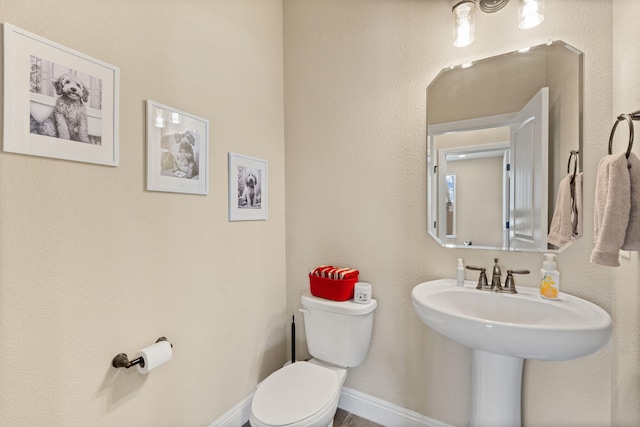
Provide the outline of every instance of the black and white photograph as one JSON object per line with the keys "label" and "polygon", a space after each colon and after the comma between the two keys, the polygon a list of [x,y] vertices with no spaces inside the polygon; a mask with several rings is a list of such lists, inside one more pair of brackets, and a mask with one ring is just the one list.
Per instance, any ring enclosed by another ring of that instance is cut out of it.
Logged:
{"label": "black and white photograph", "polygon": [[180,179],[199,180],[199,157],[201,138],[197,131],[192,129],[177,129],[162,136],[161,141],[161,157],[160,161],[161,175]]}
{"label": "black and white photograph", "polygon": [[30,133],[91,144],[101,145],[102,133],[102,113],[101,109],[102,87],[102,80],[38,56],[30,55]]}
{"label": "black and white photograph", "polygon": [[229,221],[256,220],[267,220],[267,215],[266,205],[267,199],[267,161],[234,153],[229,153]]}
{"label": "black and white photograph", "polygon": [[199,194],[208,194],[208,120],[148,99],[147,104],[147,190]]}
{"label": "black and white photograph", "polygon": [[118,166],[118,111],[119,69],[89,56],[11,25],[4,23],[5,109],[3,151],[114,166]]}
{"label": "black and white photograph", "polygon": [[238,196],[237,207],[240,209],[260,209],[261,205],[261,190],[262,178],[261,180],[262,171],[258,169],[259,170],[250,169],[245,166],[238,166]]}

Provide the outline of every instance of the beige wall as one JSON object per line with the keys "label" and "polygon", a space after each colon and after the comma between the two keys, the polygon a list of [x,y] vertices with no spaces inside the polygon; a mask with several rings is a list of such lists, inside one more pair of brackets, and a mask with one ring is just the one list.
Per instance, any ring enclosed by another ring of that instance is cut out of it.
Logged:
{"label": "beige wall", "polygon": [[[585,52],[584,169],[593,172],[605,148],[614,113],[637,109],[636,77],[638,64],[626,36],[638,31],[636,0],[612,0],[599,0],[547,0],[547,18],[541,27],[525,31],[517,30],[515,1],[498,14],[478,16],[476,43],[461,49],[452,48],[448,0],[284,0],[284,13],[279,0],[179,1],[16,0],[0,2],[0,19],[120,67],[120,164],[118,168],[0,153],[0,425],[207,425],[250,394],[258,381],[285,360],[285,329],[307,285],[306,271],[323,262],[359,267],[362,279],[371,281],[379,303],[371,352],[363,365],[351,371],[345,385],[454,425],[467,424],[470,351],[430,331],[414,316],[409,297],[410,289],[421,281],[453,275],[458,256],[470,264],[490,266],[492,256],[499,256],[503,266],[538,270],[542,255],[442,249],[426,235],[425,88],[443,67],[559,38]],[[595,174],[585,173],[585,237],[558,257],[565,290],[600,304],[614,315],[617,336],[609,347],[577,362],[526,362],[523,399],[525,426],[636,425],[640,422],[638,375],[638,254],[616,271],[587,263],[593,243],[591,227]],[[144,191],[144,100],[150,98],[211,119],[210,194],[205,197]],[[227,223],[227,158],[229,150],[269,160],[269,221],[247,223]],[[163,334],[175,343],[174,361],[145,376],[109,367],[116,352],[133,353]],[[287,181],[286,278],[285,273],[285,153]],[[536,284],[535,275],[517,279],[520,286]],[[298,350],[305,340],[300,332]]]}
{"label": "beige wall", "polygon": [[[474,62],[472,67],[464,68],[445,69],[429,83],[427,101],[428,121],[429,125],[495,115],[519,112],[541,88],[549,85],[546,72],[547,50],[546,46],[542,49],[532,49],[527,55],[499,54],[488,60]],[[504,73],[507,68],[510,73]],[[489,98],[493,102],[486,102]]]}
{"label": "beige wall", "polygon": [[[612,115],[612,10],[611,1],[587,0],[546,1],[546,19],[540,27],[524,31],[517,28],[517,2],[510,2],[499,14],[478,16],[475,43],[465,48],[451,47],[450,1],[398,0],[284,0],[285,79],[285,117],[287,195],[287,294],[290,312],[299,307],[299,297],[307,287],[306,273],[315,265],[330,263],[359,267],[362,279],[373,283],[373,294],[378,300],[371,351],[362,366],[350,370],[346,386],[457,426],[464,426],[468,422],[470,351],[430,331],[413,313],[409,292],[419,281],[454,276],[457,257],[463,257],[466,264],[490,266],[492,257],[498,256],[503,267],[529,269],[535,274],[517,278],[520,286],[535,286],[543,255],[537,254],[442,249],[426,233],[426,87],[443,67],[561,38],[585,53],[584,146],[585,182],[585,237],[557,257],[565,290],[612,310],[611,270],[588,263],[593,244],[592,219],[595,167],[605,153]],[[609,426],[611,415],[611,364],[616,342],[588,358],[567,362],[525,362],[523,402],[525,426]],[[637,400],[637,387],[630,399]]]}
{"label": "beige wall", "polygon": [[[251,393],[258,381],[282,364],[286,356],[284,178],[282,5],[280,1],[116,0],[9,0],[0,2],[0,19],[121,68],[120,105],[120,166],[116,168],[0,152],[0,426],[171,425],[207,426]],[[149,98],[210,120],[210,189],[208,197],[145,191],[145,100]],[[233,223],[227,221],[227,153],[232,151],[269,160],[269,221]],[[163,334],[174,343],[174,360],[147,375],[111,368],[111,360],[119,351],[131,355]]]}
{"label": "beige wall", "polygon": [[[612,424],[616,426],[635,426],[640,424],[640,261],[639,252],[632,252],[630,259],[621,259],[621,267],[613,270],[613,314],[615,329],[616,352],[614,354],[612,370],[613,397],[612,406]],[[618,114],[634,112],[640,109],[640,92],[638,88],[638,71],[640,67],[640,52],[636,49],[630,48],[630,40],[640,36],[640,3],[634,0],[613,0],[613,111],[611,123]],[[617,138],[614,143],[616,152],[627,150],[628,134],[621,123],[616,134]],[[633,152],[640,156],[640,146],[636,137]],[[639,124],[635,122],[636,136]]]}

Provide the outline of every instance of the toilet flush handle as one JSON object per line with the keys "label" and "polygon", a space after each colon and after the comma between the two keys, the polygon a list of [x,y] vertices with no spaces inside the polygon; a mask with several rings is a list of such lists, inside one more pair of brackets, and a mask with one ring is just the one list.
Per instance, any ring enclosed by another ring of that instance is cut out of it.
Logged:
{"label": "toilet flush handle", "polygon": [[304,314],[305,315],[310,316],[311,312],[309,310],[304,308],[300,308],[299,311],[300,312]]}

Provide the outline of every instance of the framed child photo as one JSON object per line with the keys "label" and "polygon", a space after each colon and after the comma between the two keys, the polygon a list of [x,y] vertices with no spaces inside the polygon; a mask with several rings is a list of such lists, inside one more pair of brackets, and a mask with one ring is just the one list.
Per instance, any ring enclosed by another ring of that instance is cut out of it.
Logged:
{"label": "framed child photo", "polygon": [[119,68],[4,22],[4,137],[3,150],[9,152],[114,166],[118,166],[118,110]]}
{"label": "framed child photo", "polygon": [[209,124],[208,120],[148,99],[147,104],[147,189],[153,191],[173,192],[206,195],[208,191]]}
{"label": "framed child photo", "polygon": [[264,160],[242,155],[235,153],[229,153],[229,221],[263,220],[267,220],[268,184],[268,162]]}

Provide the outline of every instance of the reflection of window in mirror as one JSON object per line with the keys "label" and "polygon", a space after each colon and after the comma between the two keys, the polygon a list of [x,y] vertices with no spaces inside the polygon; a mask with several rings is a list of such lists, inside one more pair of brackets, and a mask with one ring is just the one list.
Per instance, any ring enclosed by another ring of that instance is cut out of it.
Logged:
{"label": "reflection of window in mirror", "polygon": [[445,177],[447,191],[446,196],[446,237],[454,239],[456,238],[456,209],[455,211],[456,203],[456,173],[447,173]]}

